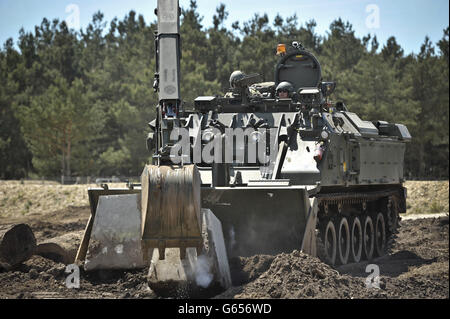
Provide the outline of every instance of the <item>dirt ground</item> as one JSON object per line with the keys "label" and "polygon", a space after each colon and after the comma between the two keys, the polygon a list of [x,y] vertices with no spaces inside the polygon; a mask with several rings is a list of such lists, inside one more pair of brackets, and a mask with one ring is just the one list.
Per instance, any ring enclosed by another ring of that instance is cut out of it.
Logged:
{"label": "dirt ground", "polygon": [[289,254],[282,254],[275,256],[255,256],[248,258],[239,257],[231,261],[234,287],[216,297],[219,298],[449,298],[449,258],[448,217],[441,217],[403,221],[401,225],[401,229],[396,242],[390,254],[373,260],[369,263],[378,267],[380,278],[378,287],[367,288],[365,281],[372,271],[366,272],[367,262],[362,262],[333,268],[325,264],[318,259],[296,251]]}
{"label": "dirt ground", "polygon": [[[389,255],[370,261],[379,268],[379,287],[367,288],[365,282],[370,273],[365,271],[368,263],[364,262],[333,268],[325,264],[318,259],[296,251],[274,256],[262,255],[234,258],[230,259],[233,287],[214,298],[449,298],[449,222],[448,213],[445,217],[402,220],[398,237]],[[106,271],[86,273],[81,270],[80,289],[66,289],[66,281],[65,265],[39,256],[34,256],[21,265],[9,271],[0,269],[0,298],[159,298],[146,284],[147,269],[136,271]],[[33,230],[38,243],[69,232],[83,230],[90,214],[89,206],[78,204],[83,202],[81,190],[77,200],[75,195],[71,203],[64,208],[32,210],[28,213],[15,212],[8,206],[7,214],[1,203],[5,203],[17,197],[17,191],[8,185],[8,199],[3,195],[0,199],[0,224],[19,223],[27,223]],[[440,212],[448,212],[448,180],[435,187],[447,188],[446,202]],[[432,213],[436,211],[426,211],[424,204],[413,204],[409,207],[423,207],[417,211],[423,213]],[[68,190],[62,189],[47,191],[57,197]],[[419,185],[417,194],[418,198],[425,188]],[[0,184],[0,197],[5,191]],[[23,191],[22,199],[28,195]],[[431,185],[425,185],[427,190]],[[32,190],[40,192],[38,188]]]}

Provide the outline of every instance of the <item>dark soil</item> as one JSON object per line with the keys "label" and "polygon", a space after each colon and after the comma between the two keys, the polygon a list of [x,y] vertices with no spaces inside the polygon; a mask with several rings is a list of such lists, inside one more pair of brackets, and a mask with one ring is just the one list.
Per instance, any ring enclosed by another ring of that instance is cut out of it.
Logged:
{"label": "dark soil", "polygon": [[[379,288],[367,288],[365,282],[369,274],[366,270],[368,262],[364,262],[333,268],[318,259],[296,251],[289,254],[281,254],[276,256],[260,255],[249,257],[230,258],[230,268],[232,275],[233,287],[219,295],[215,298],[449,298],[449,255],[448,216],[444,218],[412,220],[402,222],[399,234],[390,254],[370,262],[378,266],[380,271]],[[65,273],[66,265],[38,256],[33,256],[30,260],[10,270],[0,269],[0,298],[159,298],[156,294],[148,288],[146,280],[147,269],[135,271],[101,271],[86,273],[81,270],[80,288],[66,288],[67,273]],[[83,230],[90,212],[86,207],[76,208],[72,207],[63,212],[57,212],[44,219],[25,221],[32,227],[38,243],[46,239],[62,235],[70,231]]]}
{"label": "dark soil", "polygon": [[[297,251],[287,254],[282,254],[275,256],[255,256],[248,258],[239,258],[230,262],[233,275],[233,287],[215,298],[449,298],[449,240],[448,217],[441,218],[410,220],[402,222],[398,236],[390,254],[370,261],[345,265],[335,269],[315,258]],[[365,281],[372,271],[366,272],[366,267],[370,264],[378,265],[380,278],[378,287],[367,288]]]}

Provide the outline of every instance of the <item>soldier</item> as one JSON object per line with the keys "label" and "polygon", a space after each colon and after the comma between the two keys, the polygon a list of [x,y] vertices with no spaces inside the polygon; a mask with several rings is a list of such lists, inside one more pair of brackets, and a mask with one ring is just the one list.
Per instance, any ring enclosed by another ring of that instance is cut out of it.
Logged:
{"label": "soldier", "polygon": [[245,78],[245,74],[241,71],[237,70],[239,71],[234,71],[231,75],[229,80],[230,86],[233,89],[237,88],[236,87],[236,82]]}
{"label": "soldier", "polygon": [[172,105],[172,103],[168,103],[166,106],[166,117],[174,117],[178,116],[176,114],[175,106]]}
{"label": "soldier", "polygon": [[227,92],[224,96],[224,97],[228,98],[232,98],[235,96],[232,94],[237,93],[237,91],[236,82],[244,78],[245,76],[245,74],[241,71],[237,70],[232,73],[229,80],[230,86],[231,91]]}
{"label": "soldier", "polygon": [[290,82],[284,81],[280,83],[279,83],[277,87],[276,88],[276,92],[277,96],[281,99],[284,99],[291,98],[294,90],[293,87],[293,86]]}

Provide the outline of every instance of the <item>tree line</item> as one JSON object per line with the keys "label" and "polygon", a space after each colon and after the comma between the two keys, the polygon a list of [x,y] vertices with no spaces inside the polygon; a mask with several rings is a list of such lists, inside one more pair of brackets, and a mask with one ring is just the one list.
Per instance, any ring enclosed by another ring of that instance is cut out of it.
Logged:
{"label": "tree line", "polygon": [[[121,21],[117,17],[107,24],[101,12],[96,13],[87,27],[77,31],[69,28],[64,21],[43,19],[33,32],[20,31],[16,47],[12,38],[6,41],[0,51],[0,179],[14,179],[39,176],[109,176],[113,175],[138,176],[151,156],[144,145],[149,123],[154,117],[158,97],[151,88],[155,69],[154,34],[157,20],[147,23],[142,16],[130,11]],[[265,81],[273,81],[276,60],[275,51],[277,44],[299,41],[320,60],[324,80],[337,82],[337,88],[332,99],[343,101],[349,109],[367,120],[381,120],[406,124],[414,140],[407,146],[405,172],[407,177],[424,178],[448,178],[449,142],[449,27],[445,29],[441,40],[434,44],[426,36],[418,54],[406,54],[393,36],[384,44],[380,44],[375,36],[356,37],[352,25],[339,18],[332,22],[326,35],[320,36],[315,31],[315,20],[300,24],[296,15],[284,18],[279,15],[271,22],[267,15],[255,15],[247,21],[235,21],[228,29],[224,23],[228,17],[225,5],[220,4],[212,18],[212,27],[204,28],[194,0],[188,8],[182,8],[181,19],[182,52],[181,69],[181,92],[185,105],[190,106],[196,96],[222,94],[229,89],[229,75],[235,70],[261,74]]]}

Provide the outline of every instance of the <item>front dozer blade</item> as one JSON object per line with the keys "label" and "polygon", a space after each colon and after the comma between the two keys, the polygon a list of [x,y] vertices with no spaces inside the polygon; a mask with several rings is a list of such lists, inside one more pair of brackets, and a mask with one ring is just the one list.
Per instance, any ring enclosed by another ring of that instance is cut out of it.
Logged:
{"label": "front dozer blade", "polygon": [[[317,209],[317,205],[313,205],[313,210],[306,187],[296,186],[270,187],[217,187],[213,188],[207,187],[202,188],[202,207],[211,209],[221,222],[227,247],[228,256],[249,256],[257,254],[274,254],[303,249],[308,253],[315,253],[310,248],[311,237],[314,233]],[[306,234],[307,241],[303,246]]]}

